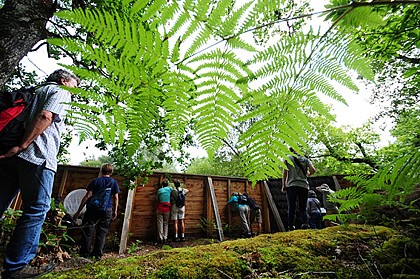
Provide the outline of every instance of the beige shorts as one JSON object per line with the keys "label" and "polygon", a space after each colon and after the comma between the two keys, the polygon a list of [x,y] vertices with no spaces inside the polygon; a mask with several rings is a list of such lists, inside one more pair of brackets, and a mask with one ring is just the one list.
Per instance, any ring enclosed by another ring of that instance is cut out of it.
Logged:
{"label": "beige shorts", "polygon": [[173,203],[171,210],[171,220],[181,220],[185,218],[185,206],[179,208],[174,204]]}

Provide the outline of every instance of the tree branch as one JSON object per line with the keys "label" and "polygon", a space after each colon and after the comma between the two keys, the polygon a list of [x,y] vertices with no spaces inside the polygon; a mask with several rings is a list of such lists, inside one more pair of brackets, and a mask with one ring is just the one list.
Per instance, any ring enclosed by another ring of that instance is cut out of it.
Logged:
{"label": "tree branch", "polygon": [[409,63],[412,64],[416,65],[420,63],[420,58],[414,58],[401,55],[397,56],[397,58]]}

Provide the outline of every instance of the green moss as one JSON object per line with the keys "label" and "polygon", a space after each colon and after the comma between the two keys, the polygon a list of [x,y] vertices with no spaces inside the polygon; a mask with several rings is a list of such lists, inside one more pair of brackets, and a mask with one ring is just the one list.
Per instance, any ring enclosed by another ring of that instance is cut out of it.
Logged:
{"label": "green moss", "polygon": [[[400,267],[396,267],[397,261],[385,256],[384,251],[395,254],[400,259],[408,258],[402,254],[408,250],[403,246],[408,244],[411,239],[399,236],[396,231],[383,227],[353,226],[333,227],[320,230],[299,230],[291,232],[263,235],[250,239],[242,239],[213,244],[167,250],[162,250],[142,256],[119,259],[110,259],[86,266],[82,269],[73,271],[49,274],[46,278],[243,278],[247,276],[263,278],[291,278],[297,276],[301,278],[326,278],[332,274],[337,278],[379,278],[378,271],[388,275],[383,277],[391,278],[390,274],[400,274],[406,271]],[[418,269],[418,262],[412,261],[408,264]],[[380,266],[375,266],[380,261]]]}

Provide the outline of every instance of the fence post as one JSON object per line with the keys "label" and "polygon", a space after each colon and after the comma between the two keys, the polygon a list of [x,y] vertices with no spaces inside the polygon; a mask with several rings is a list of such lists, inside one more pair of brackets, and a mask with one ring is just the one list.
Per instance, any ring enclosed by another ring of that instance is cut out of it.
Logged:
{"label": "fence post", "polygon": [[213,184],[212,179],[211,177],[207,177],[209,190],[210,194],[211,202],[213,206],[213,210],[215,217],[220,241],[224,241],[223,229],[222,227],[221,220],[218,208],[217,201],[215,193]]}
{"label": "fence post", "polygon": [[274,215],[274,217],[278,226],[282,232],[285,232],[285,228],[282,221],[279,213],[276,206],[272,196],[270,190],[266,181],[263,181],[264,186],[265,194],[267,198],[271,209]]}
{"label": "fence post", "polygon": [[121,234],[120,245],[119,250],[119,254],[121,254],[125,252],[127,248],[128,237],[130,226],[130,222],[132,213],[133,203],[134,193],[136,188],[132,189],[129,189],[127,194],[127,198],[124,216],[123,226]]}

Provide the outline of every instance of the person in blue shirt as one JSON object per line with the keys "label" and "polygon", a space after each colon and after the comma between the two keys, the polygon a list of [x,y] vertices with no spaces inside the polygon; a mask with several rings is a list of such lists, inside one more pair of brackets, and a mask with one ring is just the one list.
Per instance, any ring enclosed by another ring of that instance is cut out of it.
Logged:
{"label": "person in blue shirt", "polygon": [[[79,206],[78,211],[74,214],[73,219],[76,220],[84,206],[87,205],[82,224],[83,230],[83,237],[80,251],[80,255],[84,257],[91,257],[99,260],[103,254],[103,249],[105,242],[105,238],[110,226],[111,221],[116,219],[119,200],[118,195],[120,191],[117,181],[110,177],[113,171],[113,166],[107,163],[102,165],[101,170],[101,177],[92,180],[87,187],[87,193],[83,198]],[[109,194],[99,198],[103,200],[104,208],[98,208],[89,204],[89,200],[95,196],[106,191],[108,188]],[[95,240],[92,251],[92,244],[94,235],[95,233]]]}
{"label": "person in blue shirt", "polygon": [[241,225],[242,235],[246,237],[251,237],[251,232],[248,223],[248,215],[249,209],[247,204],[240,204],[238,199],[241,194],[236,192],[234,192],[228,202],[228,204],[233,204],[238,210],[241,221]]}

